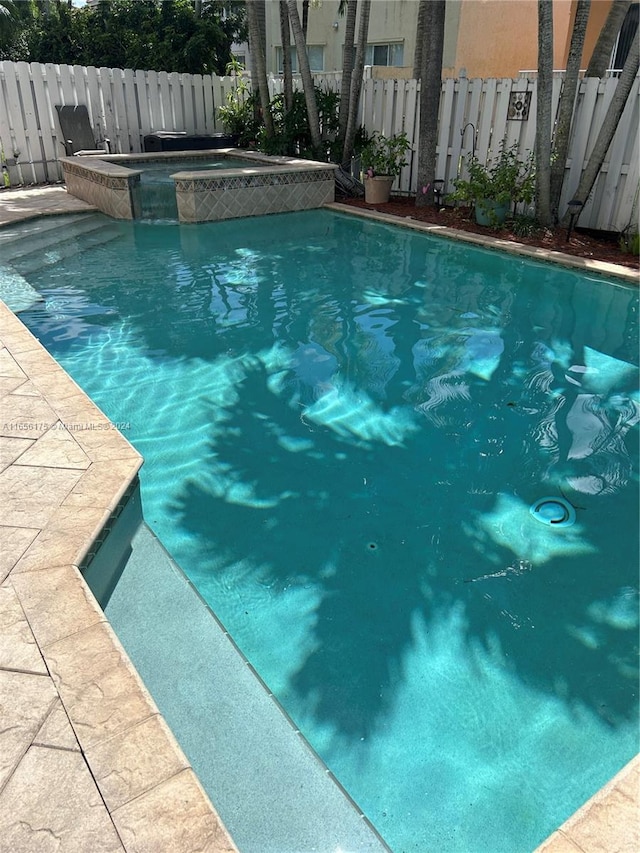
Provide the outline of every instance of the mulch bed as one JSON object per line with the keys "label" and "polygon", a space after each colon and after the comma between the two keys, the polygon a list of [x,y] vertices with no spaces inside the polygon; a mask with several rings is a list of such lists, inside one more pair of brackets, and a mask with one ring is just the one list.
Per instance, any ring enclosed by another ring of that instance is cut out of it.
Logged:
{"label": "mulch bed", "polygon": [[508,223],[501,227],[493,229],[479,226],[470,218],[468,209],[456,208],[416,207],[414,197],[393,197],[387,204],[369,205],[362,199],[338,199],[340,203],[396,216],[449,227],[474,233],[495,236],[501,239],[600,261],[622,265],[636,270],[640,270],[640,259],[635,255],[623,252],[620,248],[616,235],[587,233],[579,229],[573,232],[568,242],[566,229],[540,230],[533,235],[523,236],[514,234]]}

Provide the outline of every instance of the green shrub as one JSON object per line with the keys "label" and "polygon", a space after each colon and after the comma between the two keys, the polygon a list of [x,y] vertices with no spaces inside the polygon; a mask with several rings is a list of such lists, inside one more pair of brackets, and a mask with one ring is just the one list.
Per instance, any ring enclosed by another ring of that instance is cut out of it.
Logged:
{"label": "green shrub", "polygon": [[635,255],[640,255],[640,234],[637,232],[628,232],[628,231],[621,234],[619,243],[621,251]]}
{"label": "green shrub", "polygon": [[534,197],[535,187],[535,175],[533,153],[523,160],[519,157],[516,144],[507,148],[503,139],[500,145],[499,153],[492,165],[483,165],[475,155],[468,157],[468,179],[454,179],[455,192],[448,196],[448,199],[472,203],[480,199],[488,199],[501,203],[531,203]]}
{"label": "green shrub", "polygon": [[376,176],[397,176],[407,164],[405,157],[406,152],[412,147],[405,132],[389,137],[384,136],[376,131],[372,134],[361,153],[362,170],[371,177]]}

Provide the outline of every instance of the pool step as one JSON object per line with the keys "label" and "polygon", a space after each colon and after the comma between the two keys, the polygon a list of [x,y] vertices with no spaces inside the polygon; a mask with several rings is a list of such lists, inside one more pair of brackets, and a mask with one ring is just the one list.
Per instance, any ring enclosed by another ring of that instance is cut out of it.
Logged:
{"label": "pool step", "polygon": [[10,263],[13,259],[57,243],[77,233],[82,233],[87,230],[94,230],[104,221],[95,214],[69,215],[44,217],[29,220],[0,230],[0,254],[4,263]]}
{"label": "pool step", "polygon": [[108,242],[119,237],[121,233],[117,226],[104,218],[91,215],[86,219],[73,223],[69,226],[37,232],[32,235],[24,234],[20,238],[0,245],[3,262],[10,264],[15,270],[23,275],[32,274],[44,268],[53,266],[62,260],[88,248]]}
{"label": "pool step", "polygon": [[117,231],[103,229],[97,232],[81,235],[81,239],[72,239],[56,246],[45,252],[34,256],[30,255],[14,261],[13,266],[24,275],[31,275],[38,272],[46,267],[52,267],[62,261],[88,249],[108,243],[120,237],[121,233]]}
{"label": "pool step", "polygon": [[42,300],[42,296],[34,289],[24,277],[8,266],[0,265],[0,298],[7,306],[12,311],[17,314],[21,311],[28,310]]}

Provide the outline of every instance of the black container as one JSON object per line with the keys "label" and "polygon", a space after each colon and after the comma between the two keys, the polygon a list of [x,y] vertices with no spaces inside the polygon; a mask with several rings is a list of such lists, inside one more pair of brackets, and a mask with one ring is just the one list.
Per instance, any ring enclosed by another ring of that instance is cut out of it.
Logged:
{"label": "black container", "polygon": [[144,136],[144,153],[153,152],[209,150],[236,147],[237,141],[235,137],[225,134],[199,135],[188,135],[184,133],[176,132],[160,131]]}

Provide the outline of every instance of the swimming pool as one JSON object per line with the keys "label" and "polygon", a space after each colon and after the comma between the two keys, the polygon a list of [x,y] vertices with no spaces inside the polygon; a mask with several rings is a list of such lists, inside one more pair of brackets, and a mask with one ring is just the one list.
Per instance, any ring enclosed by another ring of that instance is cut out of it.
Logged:
{"label": "swimming pool", "polygon": [[[131,424],[125,433],[148,459],[143,470],[144,514],[313,744],[395,850],[529,850],[635,753],[637,706],[633,662],[637,636],[636,457],[630,430],[637,424],[637,293],[543,266],[322,212],[252,221],[250,235],[235,222],[186,230],[108,222],[114,240],[35,271],[26,257],[14,263],[45,300],[20,316],[115,421]],[[575,525],[556,530],[531,516],[528,507],[545,495],[565,495],[576,508]]]}

